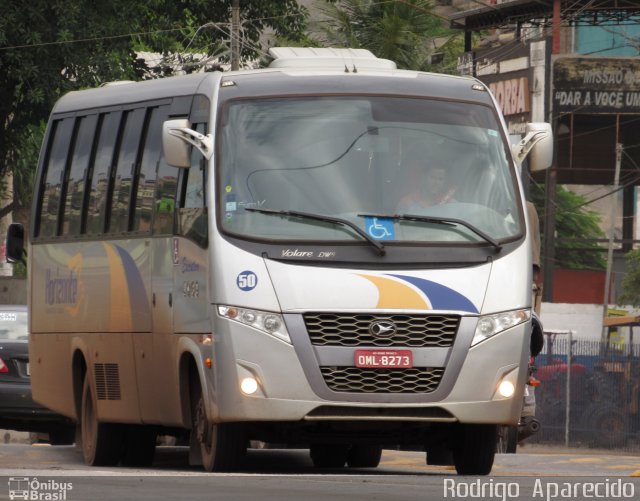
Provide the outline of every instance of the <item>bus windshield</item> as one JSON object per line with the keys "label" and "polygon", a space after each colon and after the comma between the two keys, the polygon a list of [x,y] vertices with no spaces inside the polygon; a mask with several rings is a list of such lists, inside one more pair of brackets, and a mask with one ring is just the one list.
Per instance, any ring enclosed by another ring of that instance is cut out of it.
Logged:
{"label": "bus windshield", "polygon": [[[308,241],[362,240],[363,236],[352,225],[365,229],[372,237],[395,242],[451,243],[456,244],[485,242],[487,236],[495,242],[522,234],[520,208],[514,171],[510,167],[498,119],[489,107],[473,103],[387,96],[325,97],[303,97],[251,99],[231,101],[223,108],[219,129],[218,200],[222,230],[240,237]],[[462,221],[468,224],[439,224],[437,219]],[[290,217],[287,212],[301,212],[314,217]],[[338,219],[349,224],[338,224],[332,219]]]}

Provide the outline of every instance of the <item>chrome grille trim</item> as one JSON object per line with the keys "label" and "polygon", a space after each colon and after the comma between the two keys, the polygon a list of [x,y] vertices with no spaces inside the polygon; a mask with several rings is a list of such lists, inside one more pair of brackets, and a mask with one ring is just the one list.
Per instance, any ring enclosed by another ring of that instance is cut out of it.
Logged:
{"label": "chrome grille trim", "polygon": [[328,388],[335,392],[366,393],[431,393],[437,389],[444,372],[444,368],[434,368],[416,367],[404,369],[383,369],[348,367],[322,366],[320,369]]}
{"label": "chrome grille trim", "polygon": [[[306,313],[303,318],[312,344],[316,346],[372,346],[379,347],[402,346],[413,348],[430,347],[449,347],[453,345],[460,322],[460,315],[416,314],[390,314],[384,315],[360,314],[312,313]],[[372,322],[392,322],[396,328],[396,332],[391,336],[386,337],[373,335],[369,329]]]}

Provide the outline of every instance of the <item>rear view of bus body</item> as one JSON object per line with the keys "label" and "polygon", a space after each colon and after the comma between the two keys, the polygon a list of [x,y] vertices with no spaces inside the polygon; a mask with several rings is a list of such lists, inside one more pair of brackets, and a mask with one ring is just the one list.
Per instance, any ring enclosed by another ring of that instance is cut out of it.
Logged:
{"label": "rear view of bus body", "polygon": [[[376,467],[382,447],[424,447],[429,464],[453,463],[460,474],[488,474],[494,461],[496,425],[518,423],[527,369],[531,323],[531,247],[519,177],[519,164],[529,152],[532,170],[547,168],[550,157],[550,136],[547,124],[532,124],[521,144],[511,146],[494,99],[483,84],[474,79],[396,70],[394,64],[354,50],[275,49],[273,66],[262,70],[199,74],[70,93],[57,102],[51,116],[38,171],[29,243],[31,339],[30,353],[34,399],[79,422],[85,461],[91,465],[152,463],[157,434],[188,435],[192,462],[201,462],[208,471],[235,469],[251,441],[307,446],[317,467]],[[416,204],[409,213],[395,211],[408,192],[418,201],[432,187],[423,174],[435,166],[445,173],[448,193],[438,204]],[[10,238],[9,256],[21,257],[21,242]]]}

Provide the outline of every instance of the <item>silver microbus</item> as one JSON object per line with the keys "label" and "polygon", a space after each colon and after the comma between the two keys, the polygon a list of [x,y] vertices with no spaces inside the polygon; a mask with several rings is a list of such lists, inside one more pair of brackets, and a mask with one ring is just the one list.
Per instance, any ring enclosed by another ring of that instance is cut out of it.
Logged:
{"label": "silver microbus", "polygon": [[[520,144],[510,145],[504,123],[490,91],[477,79],[399,70],[364,50],[272,49],[273,63],[267,69],[195,74],[138,83],[121,83],[64,95],[52,111],[39,162],[29,238],[30,356],[34,399],[78,422],[85,463],[92,465],[150,465],[158,433],[189,437],[191,462],[213,472],[237,468],[250,444],[257,442],[308,447],[315,467],[376,467],[383,447],[423,448],[428,464],[454,464],[459,474],[489,474],[494,460],[497,424],[516,425],[522,404],[532,328],[530,236],[519,175],[521,162],[529,152],[531,170],[545,169],[551,162],[549,125],[532,123]],[[8,255],[17,260],[23,255],[23,229],[15,224],[9,230]],[[437,182],[424,174],[440,169]]]}

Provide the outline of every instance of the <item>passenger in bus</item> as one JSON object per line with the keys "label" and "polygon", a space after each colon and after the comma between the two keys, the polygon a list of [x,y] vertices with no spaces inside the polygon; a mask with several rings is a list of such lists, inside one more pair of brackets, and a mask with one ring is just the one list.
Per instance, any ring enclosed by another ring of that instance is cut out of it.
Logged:
{"label": "passenger in bus", "polygon": [[426,209],[432,206],[441,204],[450,203],[455,201],[454,195],[456,190],[449,180],[449,174],[443,163],[435,163],[430,166],[425,166],[424,160],[415,155],[410,158],[407,165],[409,190],[407,194],[403,196],[396,208],[396,214],[421,214]]}

